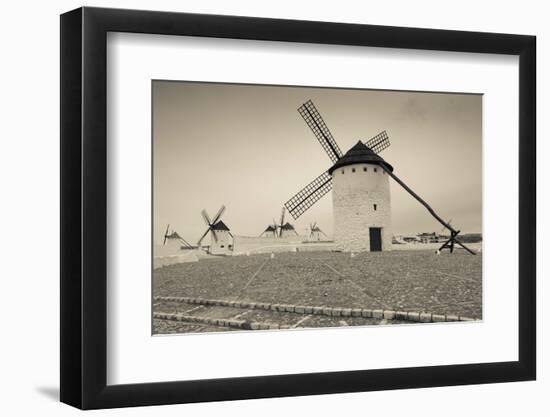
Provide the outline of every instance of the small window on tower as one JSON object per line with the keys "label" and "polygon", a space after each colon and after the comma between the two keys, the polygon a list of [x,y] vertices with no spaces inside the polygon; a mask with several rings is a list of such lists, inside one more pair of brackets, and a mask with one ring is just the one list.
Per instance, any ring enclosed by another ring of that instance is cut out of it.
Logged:
{"label": "small window on tower", "polygon": [[374,168],[374,172],[377,172],[377,168]]}
{"label": "small window on tower", "polygon": [[377,209],[377,204],[375,204],[373,206],[375,212]]}
{"label": "small window on tower", "polygon": [[342,170],[342,174],[346,173],[345,172],[343,168]]}
{"label": "small window on tower", "polygon": [[352,168],[352,172],[355,173],[355,168]]}
{"label": "small window on tower", "polygon": [[220,245],[221,248],[224,248],[224,245]]}
{"label": "small window on tower", "polygon": [[367,167],[364,167],[363,170],[365,172],[367,172]]}

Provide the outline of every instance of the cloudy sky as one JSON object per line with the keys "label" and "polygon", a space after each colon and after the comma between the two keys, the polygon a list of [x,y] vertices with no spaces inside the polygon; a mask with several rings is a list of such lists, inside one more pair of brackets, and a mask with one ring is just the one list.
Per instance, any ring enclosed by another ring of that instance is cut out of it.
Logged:
{"label": "cloudy sky", "polygon": [[[394,173],[430,204],[443,217],[464,232],[481,232],[482,223],[482,95],[250,85],[161,81],[153,81],[154,222],[155,242],[160,242],[168,222],[188,241],[195,243],[206,228],[199,212],[204,208],[212,217],[223,203],[228,208],[222,218],[235,234],[258,236],[272,220],[279,217],[283,203],[331,165],[329,158],[296,110],[305,101],[312,99],[344,153],[359,140],[367,140],[384,129],[388,132],[392,145],[380,154],[395,167]],[[441,227],[426,210],[394,181],[390,181],[394,235],[426,231],[441,231]],[[333,229],[331,192],[295,222],[296,230],[303,233],[310,222],[316,221],[326,233],[331,234]]]}

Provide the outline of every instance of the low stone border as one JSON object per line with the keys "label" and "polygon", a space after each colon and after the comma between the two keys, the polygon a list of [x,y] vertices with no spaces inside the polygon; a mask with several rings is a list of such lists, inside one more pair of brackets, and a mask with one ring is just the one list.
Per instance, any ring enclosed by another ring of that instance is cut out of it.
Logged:
{"label": "low stone border", "polygon": [[432,322],[476,321],[476,319],[455,315],[443,314],[443,315],[424,312],[410,312],[389,310],[330,307],[322,306],[308,306],[288,304],[279,304],[256,302],[233,301],[212,299],[207,299],[187,297],[164,297],[158,296],[153,299],[159,301],[179,302],[181,303],[238,308],[267,310],[300,314],[313,314],[337,317],[356,317],[386,319],[390,320],[393,319],[427,323]]}
{"label": "low stone border", "polygon": [[215,326],[236,328],[244,330],[263,330],[286,329],[291,329],[292,327],[288,325],[283,325],[259,322],[252,322],[244,320],[232,319],[216,319],[198,316],[191,316],[183,314],[155,312],[152,318],[166,320],[187,322]]}

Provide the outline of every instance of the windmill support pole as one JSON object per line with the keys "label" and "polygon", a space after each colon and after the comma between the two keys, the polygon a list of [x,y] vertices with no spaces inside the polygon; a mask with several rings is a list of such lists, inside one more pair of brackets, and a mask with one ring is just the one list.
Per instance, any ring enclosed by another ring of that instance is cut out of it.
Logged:
{"label": "windmill support pole", "polygon": [[443,243],[444,244],[440,246],[439,250],[441,250],[447,247],[447,246],[452,239],[452,237],[448,239]]}
{"label": "windmill support pole", "polygon": [[457,239],[454,239],[454,243],[458,244],[460,246],[467,251],[472,254],[475,255],[475,254],[472,250],[467,247],[461,242]]}
{"label": "windmill support pole", "polygon": [[454,249],[454,240],[456,240],[456,235],[459,233],[452,233],[451,231],[451,237],[445,241],[443,245],[439,248],[440,251],[448,247],[449,243],[450,245],[450,252],[452,253]]}
{"label": "windmill support pole", "polygon": [[455,229],[444,221],[427,203],[410,188],[383,164],[381,164],[385,172],[389,175],[410,194],[425,207],[436,220],[452,233],[456,233]]}
{"label": "windmill support pole", "polygon": [[179,238],[181,242],[183,242],[186,246],[191,247],[193,246],[190,243],[180,236]]}
{"label": "windmill support pole", "polygon": [[184,244],[182,245],[188,248],[191,246],[187,241],[184,241],[186,240],[180,237],[180,243]]}
{"label": "windmill support pole", "polygon": [[[420,203],[424,206],[435,219],[447,229],[451,232],[451,236],[449,240],[451,243],[451,253],[454,248],[453,244],[456,243],[462,247],[470,253],[470,254],[475,255],[475,253],[460,242],[456,238],[459,232],[450,225],[443,220],[431,207],[431,206],[418,195],[392,172],[383,162],[381,165],[385,172],[389,175],[410,194]],[[447,242],[440,248],[442,248],[449,242]]]}

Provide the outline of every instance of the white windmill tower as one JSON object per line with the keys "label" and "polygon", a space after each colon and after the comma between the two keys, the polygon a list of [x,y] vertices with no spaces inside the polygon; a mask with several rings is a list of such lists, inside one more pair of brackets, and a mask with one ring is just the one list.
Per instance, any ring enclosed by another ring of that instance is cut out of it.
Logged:
{"label": "white windmill tower", "polygon": [[[389,176],[380,164],[383,160],[363,143],[359,141],[328,170],[328,174],[332,175],[333,193],[334,235],[337,248],[347,252],[392,250],[392,243],[391,202],[389,183]],[[394,170],[389,164],[385,163],[389,170]]]}
{"label": "white windmill tower", "polygon": [[470,253],[475,254],[456,238],[460,231],[456,230],[437,215],[433,209],[393,173],[393,168],[378,153],[390,146],[388,135],[383,131],[365,143],[360,141],[344,155],[341,151],[313,102],[309,100],[297,109],[334,164],[284,204],[295,220],[300,216],[333,188],[334,239],[337,249],[354,252],[390,250],[392,240],[389,180],[390,176],[429,211],[434,218],[450,231],[450,237],[439,250],[447,248],[452,252],[456,243]]}
{"label": "white windmill tower", "polygon": [[222,206],[212,221],[204,208],[201,213],[208,228],[199,240],[197,244],[200,248],[203,239],[210,233],[211,235],[211,242],[209,248],[209,253],[213,255],[232,255],[234,238],[229,228],[220,218],[225,210],[225,206]]}

